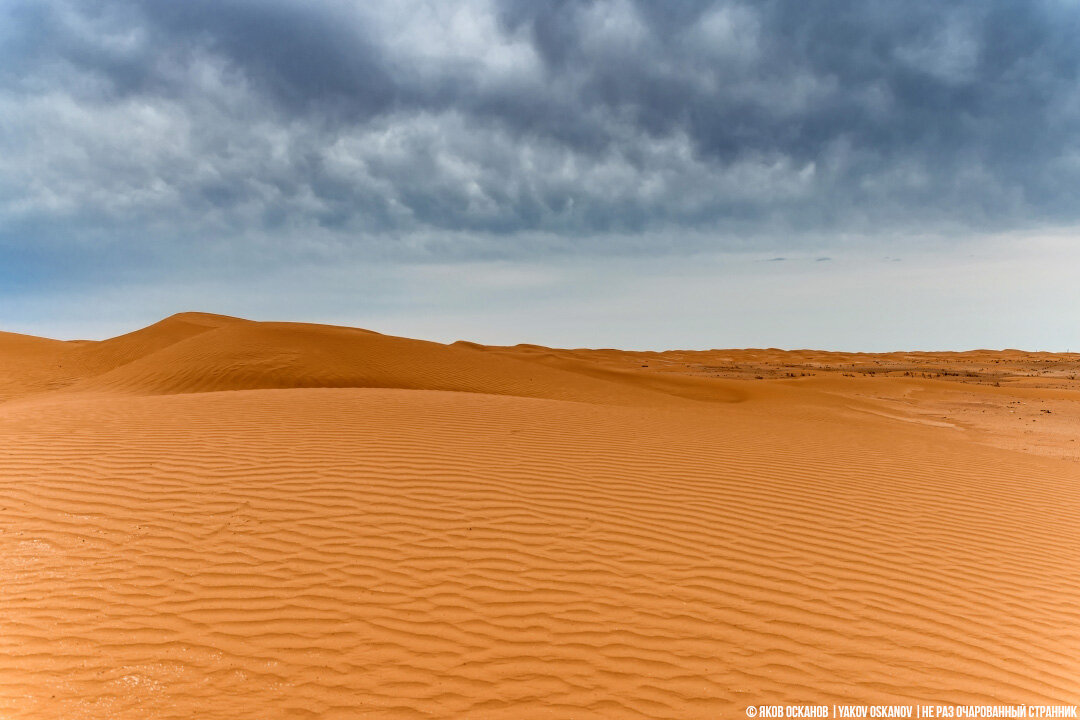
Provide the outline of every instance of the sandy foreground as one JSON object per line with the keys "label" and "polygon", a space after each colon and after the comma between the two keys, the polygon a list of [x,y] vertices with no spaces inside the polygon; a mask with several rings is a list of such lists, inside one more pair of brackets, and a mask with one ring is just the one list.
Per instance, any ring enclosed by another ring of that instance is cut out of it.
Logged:
{"label": "sandy foreground", "polygon": [[0,333],[0,718],[743,718],[746,705],[804,703],[1079,704],[1080,683],[1080,356],[1017,352],[850,354],[758,350],[652,353],[427,343],[347,328],[248,321],[189,312],[112,341],[64,342]]}

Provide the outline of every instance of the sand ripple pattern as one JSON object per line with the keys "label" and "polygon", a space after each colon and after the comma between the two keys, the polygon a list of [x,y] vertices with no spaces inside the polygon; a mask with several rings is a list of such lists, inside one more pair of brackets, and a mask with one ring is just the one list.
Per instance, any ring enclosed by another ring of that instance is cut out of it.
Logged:
{"label": "sand ripple pattern", "polygon": [[312,388],[135,397],[79,395],[0,405],[0,718],[711,718],[740,716],[744,705],[761,702],[1080,702],[1080,475],[1075,464],[958,444],[934,430],[852,411],[758,403],[639,407],[433,390]]}

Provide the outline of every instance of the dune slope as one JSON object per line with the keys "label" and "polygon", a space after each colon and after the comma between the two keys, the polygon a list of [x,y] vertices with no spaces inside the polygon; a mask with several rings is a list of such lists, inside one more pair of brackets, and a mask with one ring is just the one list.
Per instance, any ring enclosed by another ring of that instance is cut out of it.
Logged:
{"label": "dune slope", "polygon": [[[119,391],[135,394],[173,394],[230,390],[345,387],[428,389],[610,403],[664,403],[665,390],[652,391],[644,380],[615,382],[467,348],[388,336],[357,329],[289,323],[233,323],[187,337],[78,384],[73,389]],[[741,396],[726,383],[717,383],[713,394],[701,398],[736,402]]]}
{"label": "dune slope", "polygon": [[[70,344],[0,337],[4,357],[64,357],[81,372],[62,386],[24,381],[20,395],[0,406],[0,716],[15,718],[453,718],[731,717],[762,703],[1080,703],[1080,463],[986,446],[964,424],[918,415],[918,398],[940,386],[904,378],[758,382],[632,370],[624,356],[438,345],[349,329],[182,316],[116,342]],[[4,365],[5,383],[17,387],[30,362]]]}

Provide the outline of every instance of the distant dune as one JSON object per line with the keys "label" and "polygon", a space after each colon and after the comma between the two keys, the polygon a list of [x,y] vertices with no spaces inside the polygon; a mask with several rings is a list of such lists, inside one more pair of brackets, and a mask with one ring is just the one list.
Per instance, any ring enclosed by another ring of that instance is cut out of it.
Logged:
{"label": "distant dune", "polygon": [[853,354],[767,350],[639,352],[440,344],[346,328],[185,313],[111,340],[64,342],[0,332],[0,718],[743,718],[746,706],[764,704],[1080,704],[1080,356],[1019,352]]}

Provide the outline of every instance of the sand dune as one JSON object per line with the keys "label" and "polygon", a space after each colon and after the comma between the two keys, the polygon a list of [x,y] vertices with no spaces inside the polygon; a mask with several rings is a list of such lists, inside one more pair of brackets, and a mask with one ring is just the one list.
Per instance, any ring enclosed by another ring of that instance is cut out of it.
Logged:
{"label": "sand dune", "polygon": [[1076,358],[1018,353],[848,355],[759,351],[645,353],[442,345],[347,328],[249,321],[189,312],[112,341],[67,343],[0,333],[0,681],[0,718],[484,718],[741,717],[747,705],[769,703],[1080,703],[1080,477]]}

